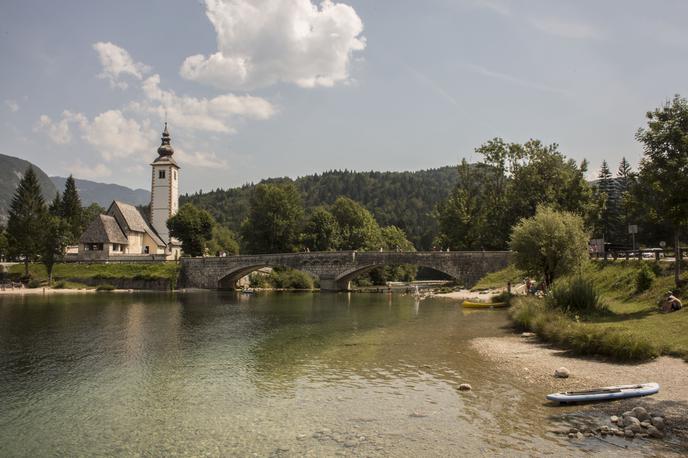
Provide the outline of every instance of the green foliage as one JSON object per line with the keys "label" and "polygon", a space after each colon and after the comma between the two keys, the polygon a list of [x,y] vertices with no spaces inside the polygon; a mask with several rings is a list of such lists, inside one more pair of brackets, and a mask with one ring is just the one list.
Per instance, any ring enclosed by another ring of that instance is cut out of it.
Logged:
{"label": "green foliage", "polygon": [[85,228],[99,215],[106,212],[106,209],[102,207],[97,203],[93,203],[90,205],[82,209],[82,216],[81,227]]}
{"label": "green foliage", "polygon": [[496,295],[492,296],[491,301],[492,303],[496,303],[509,302],[512,298],[514,296],[507,291],[502,291],[502,292]]}
{"label": "green foliage", "polygon": [[304,289],[308,290],[313,289],[314,283],[312,277],[304,272],[292,269],[273,269],[269,277],[269,282],[274,288],[281,289]]}
{"label": "green foliage", "polygon": [[310,251],[331,251],[336,250],[341,246],[340,229],[336,219],[326,207],[320,206],[311,210],[302,233],[302,242]]}
{"label": "green foliage", "polygon": [[546,304],[551,308],[558,309],[568,314],[585,316],[606,311],[607,307],[601,299],[598,289],[594,284],[593,281],[582,276],[574,276],[574,277],[558,281],[552,288],[546,298]]}
{"label": "green foliage", "polygon": [[383,241],[380,227],[370,211],[360,204],[349,198],[341,196],[336,199],[330,210],[336,221],[340,230],[340,244],[339,248],[345,250],[377,250],[382,247]]}
{"label": "green foliage", "polygon": [[[637,185],[634,192],[636,200],[649,219],[665,223],[673,229],[675,246],[679,245],[679,233],[688,221],[688,194],[685,190],[688,186],[688,126],[688,100],[677,95],[673,99],[646,115],[648,124],[646,128],[639,129],[635,138],[643,144],[644,156],[641,162]],[[675,264],[675,283],[679,284],[680,270],[680,263]]]}
{"label": "green foliage", "polygon": [[83,211],[81,202],[73,176],[70,174],[65,183],[65,189],[62,196],[60,212],[58,216],[62,217],[66,222],[69,228],[69,243],[73,244],[77,242],[84,228],[83,221]]}
{"label": "green foliage", "polygon": [[[340,196],[348,197],[358,202],[371,212],[381,226],[395,225],[405,231],[409,239],[415,246],[430,249],[437,232],[437,222],[429,216],[436,204],[445,199],[457,181],[456,167],[441,167],[443,168],[411,172],[371,172],[331,171],[320,174],[302,177],[293,181],[303,198],[306,210],[321,206],[329,206]],[[211,212],[218,222],[239,233],[241,223],[249,216],[249,199],[256,185],[246,185],[242,187],[181,196],[180,203],[190,202]],[[277,184],[291,181],[287,178],[264,180],[262,184]]]}
{"label": "green foliage", "polygon": [[529,275],[544,279],[546,285],[551,286],[556,278],[581,269],[588,256],[588,237],[583,227],[583,221],[581,217],[568,212],[561,212],[545,207],[539,207],[534,217],[521,220],[512,230],[511,239],[511,248],[514,252],[515,266]]}
{"label": "green foliage", "polygon": [[509,282],[514,286],[523,281],[526,274],[517,268],[513,264],[509,264],[507,267],[501,270],[487,274],[477,282],[473,288],[475,290],[501,288],[505,288]]}
{"label": "green foliage", "polygon": [[223,252],[229,255],[234,255],[239,254],[239,244],[237,241],[236,236],[229,228],[216,224],[212,228],[212,237],[206,244],[206,249],[210,255],[217,255],[222,252]]}
{"label": "green foliage", "polygon": [[58,216],[46,214],[43,218],[44,222],[42,228],[42,232],[36,236],[41,236],[40,257],[41,262],[45,265],[48,277],[49,284],[52,284],[52,274],[55,263],[62,260],[64,256],[65,250],[73,235],[68,221]]}
{"label": "green foliage", "polygon": [[27,285],[28,288],[34,289],[39,287],[43,285],[43,281],[42,281],[38,279],[30,279]]}
{"label": "green foliage", "polygon": [[636,292],[643,292],[649,289],[656,278],[656,274],[653,270],[647,263],[643,262],[637,272],[635,280],[635,284]]}
{"label": "green foliage", "polygon": [[304,210],[298,190],[291,182],[279,185],[275,184],[260,184],[253,191],[250,198],[248,218],[241,224],[241,234],[248,253],[271,253],[294,252],[297,248]]}
{"label": "green foliage", "polygon": [[185,254],[191,256],[200,256],[204,253],[206,242],[212,238],[213,232],[214,221],[212,217],[207,211],[198,208],[191,204],[185,204],[179,210],[176,215],[172,216],[167,222],[167,226],[170,231],[170,236],[178,238],[182,243],[182,248]]}
{"label": "green foliage", "polygon": [[101,284],[96,287],[96,291],[103,291],[107,292],[115,290],[115,286],[114,286],[111,284]]}
{"label": "green foliage", "polygon": [[36,259],[40,252],[42,227],[46,211],[45,204],[37,177],[32,167],[30,165],[17,187],[10,206],[7,233],[10,256],[23,257],[25,261],[25,274],[28,274],[28,265],[29,261]]}
{"label": "green foliage", "polygon": [[558,210],[578,213],[589,219],[596,211],[591,189],[585,178],[587,163],[577,164],[560,153],[556,144],[544,145],[539,140],[531,140],[524,144],[508,143],[497,137],[475,150],[483,156],[483,162],[470,167],[464,159],[459,168],[459,182],[449,198],[438,206],[435,213],[441,230],[436,244],[458,250],[475,249],[504,249],[508,243],[508,235],[511,228],[520,218],[534,216],[537,206],[546,205]]}
{"label": "green foliage", "polygon": [[4,260],[8,255],[8,251],[9,247],[8,242],[6,231],[4,227],[0,226],[0,260]]}

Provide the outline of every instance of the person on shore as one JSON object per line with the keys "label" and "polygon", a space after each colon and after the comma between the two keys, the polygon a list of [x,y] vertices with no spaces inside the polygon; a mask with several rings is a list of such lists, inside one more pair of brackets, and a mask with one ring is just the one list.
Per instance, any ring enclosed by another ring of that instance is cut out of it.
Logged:
{"label": "person on shore", "polygon": [[673,295],[672,291],[668,291],[666,297],[660,305],[660,310],[664,313],[668,313],[682,309],[682,301]]}

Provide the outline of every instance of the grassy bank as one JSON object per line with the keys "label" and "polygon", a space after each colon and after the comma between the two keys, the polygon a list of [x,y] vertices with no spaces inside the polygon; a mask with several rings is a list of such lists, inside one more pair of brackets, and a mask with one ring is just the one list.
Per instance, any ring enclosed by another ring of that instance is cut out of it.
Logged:
{"label": "grassy bank", "polygon": [[[133,280],[168,280],[174,285],[179,274],[180,265],[173,263],[153,263],[149,264],[139,263],[85,264],[79,263],[61,263],[55,265],[53,271],[53,281],[58,282],[63,281],[68,282],[88,279],[103,280],[103,284],[110,280],[122,279]],[[47,273],[44,264],[33,263],[28,267],[32,280],[40,282],[47,281]],[[13,265],[8,272],[12,276],[19,277],[24,275],[24,265]]]}
{"label": "grassy bank", "polygon": [[640,261],[610,263],[593,263],[584,274],[596,287],[606,308],[598,313],[584,314],[567,314],[557,309],[546,306],[544,300],[529,297],[516,299],[510,313],[513,321],[519,328],[533,331],[543,339],[569,349],[578,354],[607,356],[620,360],[643,360],[659,355],[671,355],[688,358],[688,308],[668,314],[659,313],[657,303],[668,290],[673,290],[680,298],[685,298],[685,291],[675,291],[671,270],[672,266],[667,263],[645,265],[652,267],[655,276],[644,291],[637,291],[638,278],[641,267]]}

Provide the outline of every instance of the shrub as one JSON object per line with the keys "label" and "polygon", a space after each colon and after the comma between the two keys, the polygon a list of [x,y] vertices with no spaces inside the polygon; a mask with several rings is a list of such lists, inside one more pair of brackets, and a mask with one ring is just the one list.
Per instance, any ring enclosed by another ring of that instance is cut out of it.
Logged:
{"label": "shrub", "polygon": [[53,287],[55,289],[64,289],[66,285],[66,282],[63,280],[56,282]]}
{"label": "shrub", "polygon": [[96,291],[112,291],[116,288],[111,284],[101,284],[96,287]]}
{"label": "shrub", "polygon": [[285,270],[279,269],[273,269],[270,275],[269,280],[274,288],[283,289],[313,289],[313,279],[307,274],[298,270],[286,269]]}
{"label": "shrub", "polygon": [[42,282],[40,280],[36,279],[30,279],[27,285],[28,288],[37,288],[41,286],[42,284]]}
{"label": "shrub", "polygon": [[592,281],[581,276],[577,276],[572,278],[559,281],[551,290],[546,299],[546,304],[551,308],[558,309],[566,313],[579,314],[584,315],[606,311],[607,307],[602,301],[597,288]]}
{"label": "shrub", "polygon": [[254,273],[249,274],[249,286],[252,288],[266,288],[270,286],[267,276],[265,274],[257,272],[252,272]]}
{"label": "shrub", "polygon": [[636,292],[643,292],[649,289],[652,285],[656,277],[656,275],[652,268],[646,263],[642,263],[638,271],[637,272],[635,280]]}

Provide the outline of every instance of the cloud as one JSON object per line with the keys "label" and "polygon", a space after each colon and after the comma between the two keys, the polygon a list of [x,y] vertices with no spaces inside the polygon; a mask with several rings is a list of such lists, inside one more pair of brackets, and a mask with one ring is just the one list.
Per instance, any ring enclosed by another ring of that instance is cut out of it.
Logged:
{"label": "cloud", "polygon": [[70,123],[76,123],[80,125],[86,121],[86,119],[81,113],[73,113],[67,110],[62,113],[60,121],[54,121],[47,115],[41,115],[33,130],[35,132],[45,132],[51,140],[57,144],[66,144],[70,142],[72,138]]}
{"label": "cloud", "polygon": [[143,76],[150,71],[150,67],[142,63],[135,62],[127,51],[120,47],[110,42],[97,42],[92,46],[98,53],[99,59],[103,69],[98,77],[109,81],[111,87],[117,87],[125,90],[128,86],[126,82],[120,80],[120,75],[128,75],[138,80],[143,79]]}
{"label": "cloud", "polygon": [[481,66],[472,64],[468,64],[464,66],[473,72],[487,77],[500,80],[512,84],[544,92],[553,93],[567,96],[571,94],[568,91],[524,79],[511,75],[491,70]]}
{"label": "cloud", "polygon": [[83,128],[83,134],[82,138],[97,149],[105,160],[109,161],[119,158],[125,158],[135,154],[152,154],[156,147],[155,141],[158,134],[150,126],[150,122],[146,120],[140,123],[133,119],[126,118],[120,110],[110,110],[96,116],[88,125]]}
{"label": "cloud", "polygon": [[4,102],[11,112],[16,112],[19,110],[19,106],[17,102],[14,100],[5,100]]}
{"label": "cloud", "polygon": [[101,163],[94,166],[87,166],[78,160],[75,162],[63,168],[70,173],[79,178],[86,179],[95,179],[107,177],[112,174],[110,169],[106,165]]}
{"label": "cloud", "polygon": [[173,91],[167,91],[160,88],[160,76],[155,74],[145,80],[142,85],[146,100],[130,104],[129,108],[136,111],[156,114],[162,119],[166,113],[171,124],[184,128],[209,132],[232,133],[234,130],[232,126],[238,117],[262,120],[268,119],[273,116],[276,111],[273,105],[263,98],[250,96],[238,96],[231,94],[225,94],[210,99],[176,95]]}
{"label": "cloud", "polygon": [[193,167],[204,168],[225,169],[229,167],[226,160],[218,158],[216,154],[212,152],[206,152],[196,151],[192,153],[186,153],[183,149],[175,148],[175,155],[178,159],[180,164]]}
{"label": "cloud", "polygon": [[553,17],[531,17],[528,21],[530,25],[543,32],[552,35],[572,39],[594,39],[602,37],[600,31],[591,25],[566,21]]}
{"label": "cloud", "polygon": [[206,0],[206,13],[217,34],[217,52],[208,56],[198,54],[186,58],[180,69],[181,77],[225,89],[247,89],[270,85],[281,81],[295,84],[302,87],[331,86],[349,79],[349,66],[352,53],[366,47],[365,38],[361,35],[364,24],[351,6],[326,0],[317,5],[308,0]]}

